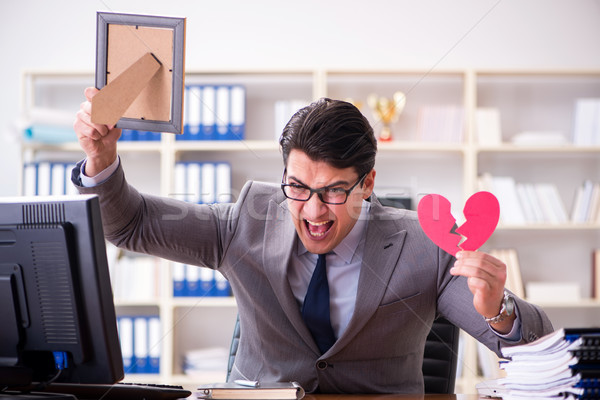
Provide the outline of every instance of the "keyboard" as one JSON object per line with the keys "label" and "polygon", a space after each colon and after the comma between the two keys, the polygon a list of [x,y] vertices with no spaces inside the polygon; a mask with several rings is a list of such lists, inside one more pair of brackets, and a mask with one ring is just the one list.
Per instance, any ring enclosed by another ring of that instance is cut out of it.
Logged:
{"label": "keyboard", "polygon": [[45,392],[71,394],[75,396],[79,400],[170,400],[188,398],[192,393],[180,386],[172,385],[141,383],[133,383],[121,382],[113,384],[83,384],[55,383],[51,384],[44,390]]}

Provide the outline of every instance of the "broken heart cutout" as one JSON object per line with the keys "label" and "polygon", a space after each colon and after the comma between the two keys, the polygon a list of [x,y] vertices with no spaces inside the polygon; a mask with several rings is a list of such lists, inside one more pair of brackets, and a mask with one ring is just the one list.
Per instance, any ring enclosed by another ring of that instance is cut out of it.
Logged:
{"label": "broken heart cutout", "polygon": [[[434,243],[447,252],[454,255],[460,250],[476,250],[483,245],[492,234],[497,226],[500,214],[499,202],[493,193],[482,191],[474,194],[468,199],[463,210],[465,221],[461,226],[454,230],[456,220],[451,213],[451,203],[443,196],[436,194],[430,194],[423,197],[418,205],[418,216],[420,224],[425,233]],[[467,238],[461,243],[462,238]]]}

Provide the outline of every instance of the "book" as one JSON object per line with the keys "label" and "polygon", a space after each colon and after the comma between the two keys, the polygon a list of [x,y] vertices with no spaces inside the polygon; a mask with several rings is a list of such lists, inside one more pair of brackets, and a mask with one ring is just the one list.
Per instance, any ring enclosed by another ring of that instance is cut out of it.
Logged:
{"label": "book", "polygon": [[296,382],[264,382],[256,383],[256,386],[251,386],[244,384],[240,384],[233,382],[216,383],[199,386],[196,394],[199,399],[277,399],[285,400],[288,399],[298,400],[303,398],[305,393],[302,387]]}
{"label": "book", "polygon": [[591,289],[592,293],[591,292],[591,297],[596,300],[600,300],[600,249],[593,250],[592,259],[592,280],[591,285],[592,285]]}
{"label": "book", "polygon": [[501,126],[500,117],[500,112],[498,108],[477,108],[475,114],[475,126],[477,134],[478,142],[480,145],[495,146],[499,146],[502,142]]}
{"label": "book", "polygon": [[490,255],[494,256],[505,263],[507,276],[505,284],[505,287],[518,297],[523,298],[525,297],[525,291],[517,251],[515,248],[511,248],[509,249],[493,249],[490,251]]}

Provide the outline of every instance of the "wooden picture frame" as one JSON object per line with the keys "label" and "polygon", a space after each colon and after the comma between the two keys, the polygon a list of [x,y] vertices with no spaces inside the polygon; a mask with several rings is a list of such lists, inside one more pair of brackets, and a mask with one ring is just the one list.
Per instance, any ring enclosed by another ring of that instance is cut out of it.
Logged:
{"label": "wooden picture frame", "polygon": [[142,131],[165,132],[181,134],[183,130],[184,66],[185,48],[185,18],[102,12],[97,12],[97,35],[95,84],[98,89],[103,88],[144,54],[149,52],[161,63],[161,70],[154,76],[127,110],[118,121],[116,127]]}

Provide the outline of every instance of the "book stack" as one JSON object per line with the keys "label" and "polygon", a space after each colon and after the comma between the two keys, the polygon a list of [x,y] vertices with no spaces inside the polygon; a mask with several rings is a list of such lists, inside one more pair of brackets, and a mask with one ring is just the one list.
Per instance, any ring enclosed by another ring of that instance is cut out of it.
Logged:
{"label": "book stack", "polygon": [[122,132],[119,141],[124,142],[137,141],[142,141],[146,142],[151,141],[161,141],[161,133],[159,132],[144,131],[138,130],[126,129],[122,129]]}
{"label": "book stack", "polygon": [[274,138],[278,141],[285,127],[293,115],[300,109],[308,105],[310,102],[306,100],[292,99],[294,100],[280,100],[275,102],[274,109],[275,123]]}
{"label": "book stack", "polygon": [[571,219],[574,223],[600,223],[600,183],[595,183],[590,180],[585,180],[582,185],[579,186],[576,191],[575,200],[572,212]]}
{"label": "book stack", "polygon": [[507,275],[505,284],[505,288],[509,290],[518,297],[523,298],[525,297],[525,290],[522,278],[518,256],[516,249],[513,248],[509,249],[494,249],[490,250],[489,254],[497,258],[506,264],[507,271]]}
{"label": "book stack", "polygon": [[71,182],[71,171],[75,166],[75,162],[40,161],[24,163],[23,178],[23,195],[28,196],[73,195],[78,193],[76,188]]}
{"label": "book stack", "polygon": [[503,348],[502,355],[509,360],[501,362],[500,366],[506,373],[506,377],[498,380],[502,387],[502,398],[510,400],[538,398],[559,399],[567,398],[578,399],[600,399],[600,328],[563,328],[543,337],[537,341],[523,345]]}
{"label": "book stack", "polygon": [[245,87],[238,85],[186,85],[184,103],[184,130],[182,135],[175,136],[177,140],[243,140],[245,135],[246,111],[246,92]]}
{"label": "book stack", "polygon": [[173,297],[224,297],[231,296],[231,288],[229,283],[223,275],[218,271],[203,267],[179,263],[173,263]]}
{"label": "book stack", "polygon": [[231,201],[231,167],[229,163],[225,162],[205,162],[188,161],[184,162],[177,162],[175,166],[175,175],[174,179],[175,187],[174,197],[184,201],[201,204],[205,204],[222,203]]}
{"label": "book stack", "polygon": [[160,297],[160,262],[158,258],[152,257],[134,255],[136,256],[121,256],[112,260],[109,264],[109,270],[114,298],[120,301],[129,302],[153,301]]}
{"label": "book stack", "polygon": [[155,315],[119,315],[117,318],[117,323],[122,353],[124,370],[125,374],[156,374],[160,372],[161,343],[162,341],[161,329],[159,316]]}
{"label": "book stack", "polygon": [[73,128],[73,119],[74,115],[71,111],[67,111],[54,108],[34,107],[27,111],[27,115],[17,122],[17,126],[22,129],[23,137],[24,141],[48,144],[57,144],[77,141],[77,136]]}
{"label": "book stack", "polygon": [[489,174],[483,174],[479,179],[479,189],[489,191],[495,194],[499,201],[501,211],[500,220],[505,224],[513,224],[517,225],[542,223],[557,224],[567,223],[570,219],[556,185],[549,183],[517,183],[511,176],[493,176]]}

